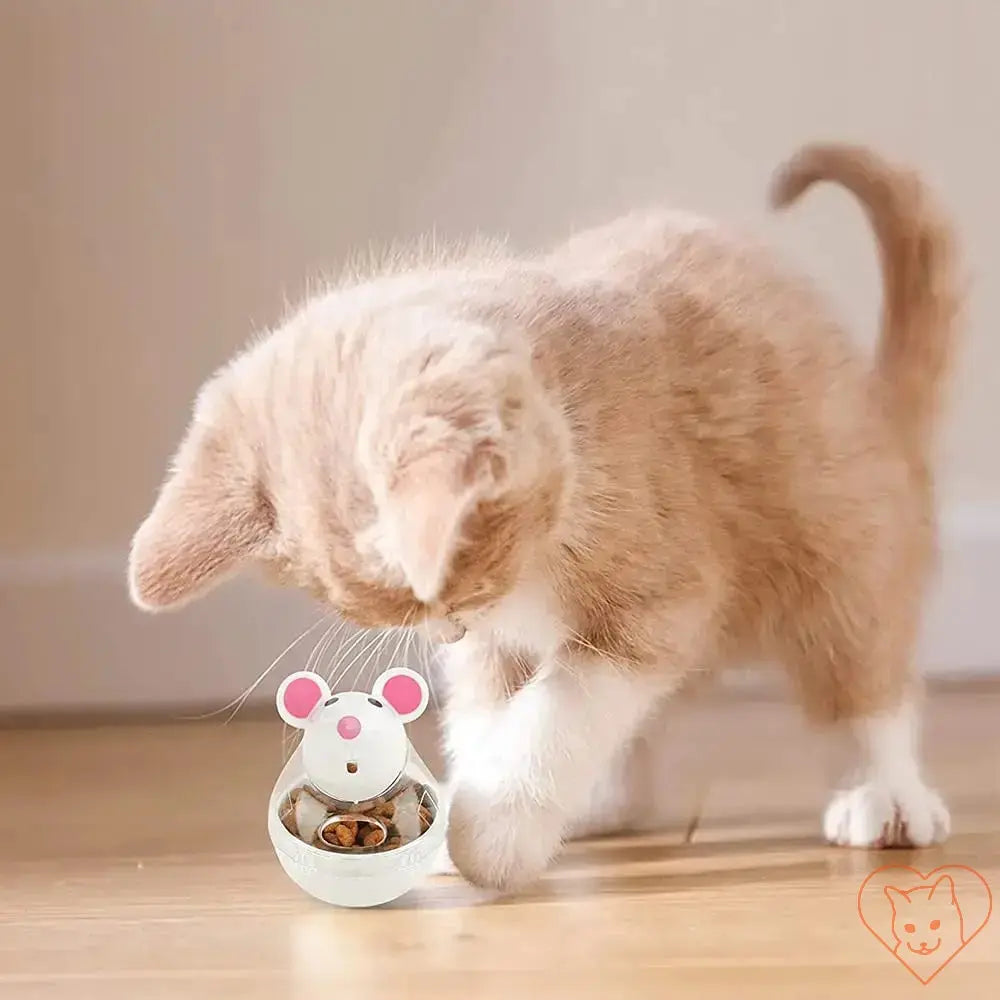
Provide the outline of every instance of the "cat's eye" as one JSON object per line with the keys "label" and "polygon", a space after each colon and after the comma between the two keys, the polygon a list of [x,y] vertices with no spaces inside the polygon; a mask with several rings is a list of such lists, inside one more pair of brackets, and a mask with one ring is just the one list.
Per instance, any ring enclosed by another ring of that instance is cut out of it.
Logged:
{"label": "cat's eye", "polygon": [[382,708],[384,704],[377,699],[370,697],[367,699],[369,703],[378,708]]}
{"label": "cat's eye", "polygon": [[940,920],[936,919],[930,923],[930,930],[938,930],[940,927]]}
{"label": "cat's eye", "polygon": [[324,706],[330,706],[338,701],[338,696],[333,696],[324,702]]}
{"label": "cat's eye", "polygon": [[904,924],[904,930],[908,933],[913,933],[915,930],[915,925],[911,923]]}

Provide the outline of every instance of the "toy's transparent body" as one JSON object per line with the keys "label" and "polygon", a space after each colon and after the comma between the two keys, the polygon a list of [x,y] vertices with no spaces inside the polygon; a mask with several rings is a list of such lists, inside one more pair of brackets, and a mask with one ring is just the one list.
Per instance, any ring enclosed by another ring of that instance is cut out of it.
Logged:
{"label": "toy's transparent body", "polygon": [[282,769],[269,803],[268,830],[280,864],[294,882],[311,895],[323,901],[342,906],[373,906],[393,900],[415,886],[430,868],[444,841],[446,824],[437,783],[411,744],[403,771],[390,788],[366,802],[347,802],[328,797],[310,782],[304,770],[300,746]]}

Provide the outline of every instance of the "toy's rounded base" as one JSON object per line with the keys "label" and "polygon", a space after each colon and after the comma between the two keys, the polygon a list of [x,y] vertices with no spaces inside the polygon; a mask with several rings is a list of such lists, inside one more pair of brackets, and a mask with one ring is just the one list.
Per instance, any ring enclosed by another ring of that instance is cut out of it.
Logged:
{"label": "toy's rounded base", "polygon": [[393,851],[375,855],[340,855],[309,846],[288,832],[272,810],[269,819],[269,834],[278,859],[286,874],[306,893],[324,902],[345,907],[372,907],[394,900],[416,886],[428,872],[444,840],[446,824],[441,816],[417,840]]}
{"label": "toy's rounded base", "polygon": [[393,849],[370,852],[337,852],[314,847],[289,831],[281,820],[280,808],[291,790],[306,783],[299,746],[286,764],[272,792],[268,814],[268,833],[280,864],[292,881],[311,896],[326,903],[347,907],[369,907],[383,904],[399,897],[417,885],[431,870],[445,840],[447,820],[434,779],[415,751],[410,747],[405,774],[410,781],[430,793],[434,800],[433,819],[425,831],[418,835],[417,799],[411,794],[409,827],[402,830],[402,837],[412,839]]}

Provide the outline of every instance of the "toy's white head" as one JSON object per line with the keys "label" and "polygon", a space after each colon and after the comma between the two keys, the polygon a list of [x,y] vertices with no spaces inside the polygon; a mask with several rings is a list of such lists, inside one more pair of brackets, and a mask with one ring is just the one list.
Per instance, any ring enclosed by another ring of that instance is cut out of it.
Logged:
{"label": "toy's white head", "polygon": [[303,761],[307,778],[323,793],[344,802],[366,801],[384,792],[393,785],[406,766],[409,744],[403,725],[421,716],[430,698],[427,684],[418,674],[405,668],[392,668],[378,677],[370,693],[354,691],[332,694],[326,681],[316,673],[303,671],[292,674],[282,682],[277,694],[277,710],[285,722],[304,731],[302,746]]}

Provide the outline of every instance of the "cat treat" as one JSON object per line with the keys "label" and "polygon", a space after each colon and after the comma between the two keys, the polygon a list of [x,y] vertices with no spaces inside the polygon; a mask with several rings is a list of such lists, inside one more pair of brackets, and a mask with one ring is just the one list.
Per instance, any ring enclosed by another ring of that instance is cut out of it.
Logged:
{"label": "cat treat", "polygon": [[429,789],[420,783],[405,780],[397,787],[372,801],[360,803],[339,802],[328,798],[312,786],[304,785],[293,789],[279,806],[279,815],[284,828],[303,842],[324,850],[378,850],[383,851],[408,844],[427,832],[437,814],[437,802]]}
{"label": "cat treat", "polygon": [[268,826],[274,848],[284,870],[300,887],[318,899],[343,906],[371,906],[390,901],[413,887],[430,867],[444,840],[445,827],[436,782],[406,736],[404,725],[423,714],[430,694],[422,677],[403,667],[383,672],[370,692],[332,692],[321,676],[305,671],[290,675],[279,688],[276,707],[285,722],[303,731],[302,741],[280,775],[271,797]]}

